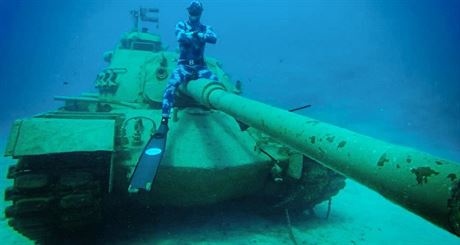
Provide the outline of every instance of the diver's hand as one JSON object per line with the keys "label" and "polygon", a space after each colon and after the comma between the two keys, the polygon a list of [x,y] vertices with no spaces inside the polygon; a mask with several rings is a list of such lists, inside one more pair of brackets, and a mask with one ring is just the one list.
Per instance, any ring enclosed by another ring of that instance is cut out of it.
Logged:
{"label": "diver's hand", "polygon": [[198,34],[197,32],[197,36],[200,40],[204,40],[205,38],[205,33],[199,32]]}
{"label": "diver's hand", "polygon": [[196,31],[192,31],[194,32],[187,32],[185,33],[187,38],[190,40],[194,39],[195,37],[196,39]]}
{"label": "diver's hand", "polygon": [[191,37],[195,38],[199,40],[204,40],[205,36],[205,34],[201,32],[197,31],[193,31],[195,32],[190,32]]}

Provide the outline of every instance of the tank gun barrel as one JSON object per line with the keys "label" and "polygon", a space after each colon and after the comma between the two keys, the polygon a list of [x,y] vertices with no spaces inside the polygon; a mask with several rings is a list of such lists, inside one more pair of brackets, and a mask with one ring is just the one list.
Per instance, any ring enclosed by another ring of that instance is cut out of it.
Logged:
{"label": "tank gun barrel", "polygon": [[242,122],[261,131],[326,166],[378,192],[383,196],[456,235],[460,237],[460,165],[455,162],[437,157],[414,149],[385,142],[342,128],[258,102],[226,91],[224,87],[217,82],[201,79],[189,83],[181,88],[182,91],[207,107],[222,111]]}

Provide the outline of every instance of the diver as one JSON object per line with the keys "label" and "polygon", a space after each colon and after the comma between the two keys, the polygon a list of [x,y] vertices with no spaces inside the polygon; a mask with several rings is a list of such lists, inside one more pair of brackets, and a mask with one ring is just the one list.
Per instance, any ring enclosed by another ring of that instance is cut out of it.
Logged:
{"label": "diver", "polygon": [[165,150],[168,128],[168,121],[171,109],[174,104],[175,91],[180,84],[201,78],[204,78],[217,81],[217,76],[210,71],[206,65],[204,58],[204,49],[206,43],[216,43],[217,39],[211,27],[201,24],[200,19],[203,9],[202,5],[199,1],[193,0],[188,7],[189,18],[187,22],[181,21],[176,26],[176,36],[179,43],[180,53],[176,68],[172,74],[165,90],[162,103],[162,119],[159,127],[155,134],[151,137],[138,161],[131,177],[130,184],[128,188],[129,192],[136,192],[140,189],[150,191]]}
{"label": "diver", "polygon": [[204,58],[204,54],[205,44],[208,43],[214,44],[218,41],[216,35],[210,26],[204,25],[200,22],[201,15],[203,11],[203,7],[202,2],[193,0],[187,8],[189,16],[188,21],[180,21],[176,26],[175,32],[179,47],[180,53],[176,68],[169,80],[163,96],[162,107],[162,118],[160,126],[156,134],[161,137],[167,132],[168,128],[167,127],[171,109],[174,104],[175,93],[178,86],[183,83],[202,78],[204,78],[217,81],[217,76],[210,71],[206,65]]}

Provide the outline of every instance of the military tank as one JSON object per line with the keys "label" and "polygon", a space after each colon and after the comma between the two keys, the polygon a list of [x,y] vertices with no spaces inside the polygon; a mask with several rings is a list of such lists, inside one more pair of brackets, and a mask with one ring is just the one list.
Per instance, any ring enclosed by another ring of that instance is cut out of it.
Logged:
{"label": "military tank", "polygon": [[[15,164],[9,167],[7,178],[13,180],[13,185],[5,190],[5,200],[12,202],[6,209],[5,214],[12,228],[35,241],[41,241],[56,234],[78,232],[104,223],[104,210],[113,205],[123,206],[132,203],[146,207],[189,207],[215,204],[246,197],[257,198],[269,209],[311,210],[314,206],[334,196],[345,186],[345,177],[330,170],[290,146],[275,139],[254,127],[244,127],[244,123],[221,111],[211,108],[184,92],[179,91],[171,120],[166,151],[151,192],[128,193],[129,180],[145,145],[156,129],[161,118],[162,95],[178,57],[178,53],[167,51],[162,45],[160,36],[149,32],[146,28],[140,28],[143,22],[158,22],[158,9],[141,8],[130,12],[134,21],[132,30],[124,34],[115,49],[103,54],[108,66],[96,76],[95,85],[98,93],[84,93],[79,96],[55,96],[56,100],[63,102],[63,106],[54,111],[45,112],[31,118],[16,120],[13,124],[4,155],[16,160]],[[220,87],[235,95],[241,95],[240,82],[233,82],[218,60],[206,56],[206,64],[218,77]]]}

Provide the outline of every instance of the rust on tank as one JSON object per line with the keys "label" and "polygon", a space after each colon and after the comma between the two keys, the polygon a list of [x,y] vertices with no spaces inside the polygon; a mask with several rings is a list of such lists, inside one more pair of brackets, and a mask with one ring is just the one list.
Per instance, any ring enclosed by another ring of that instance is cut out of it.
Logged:
{"label": "rust on tank", "polygon": [[382,154],[377,163],[377,165],[383,167],[387,161],[388,162],[389,162],[389,158],[388,160],[387,155],[385,152],[384,154]]}
{"label": "rust on tank", "polygon": [[330,136],[326,137],[326,140],[331,143],[333,143],[333,142],[335,138],[335,136]]}
{"label": "rust on tank", "polygon": [[412,173],[416,176],[416,180],[419,185],[421,185],[428,182],[428,178],[434,175],[438,175],[440,173],[435,171],[432,168],[428,167],[419,167],[417,168],[413,168],[411,169],[411,173]]}
{"label": "rust on tank", "polygon": [[298,133],[297,132],[296,137],[299,137],[304,134],[305,130],[302,130],[303,131]]}
{"label": "rust on tank", "polygon": [[341,141],[338,145],[337,150],[339,148],[343,148],[346,144],[348,142],[344,141]]}
{"label": "rust on tank", "polygon": [[452,181],[455,181],[457,178],[456,174],[452,173],[448,175],[447,178],[448,178]]}

